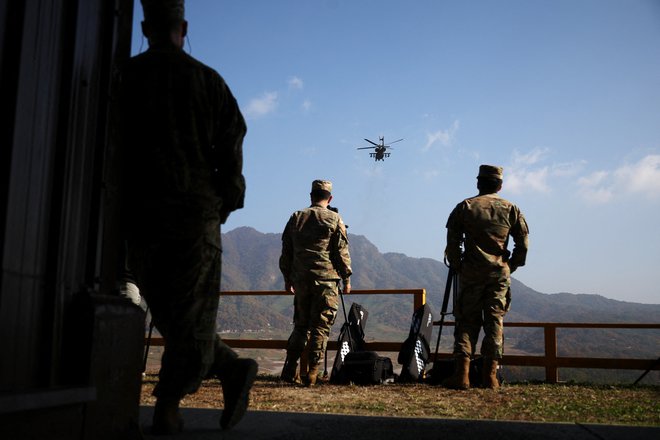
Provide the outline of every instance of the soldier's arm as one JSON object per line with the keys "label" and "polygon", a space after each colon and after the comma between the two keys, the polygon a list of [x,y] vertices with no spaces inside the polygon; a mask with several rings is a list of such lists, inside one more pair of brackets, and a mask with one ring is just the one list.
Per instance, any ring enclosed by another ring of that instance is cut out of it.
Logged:
{"label": "soldier's arm", "polygon": [[525,219],[521,212],[517,208],[513,211],[516,217],[516,221],[510,231],[510,235],[512,236],[514,243],[513,251],[508,263],[510,268],[510,272],[514,272],[518,267],[524,266],[526,261],[526,257],[529,245],[528,237],[529,233],[529,229]]}
{"label": "soldier's arm", "polygon": [[285,284],[285,290],[290,291],[292,286],[291,275],[293,256],[293,246],[291,234],[291,223],[293,219],[293,215],[286,226],[282,235],[282,249],[279,263],[280,271],[282,272]]}
{"label": "soldier's arm", "polygon": [[244,207],[245,181],[242,173],[243,161],[242,146],[244,137],[247,131],[246,124],[234,97],[224,81],[220,79],[217,84],[218,104],[218,110],[214,142],[214,161],[213,165],[216,177],[218,195],[222,198],[221,219],[223,224],[231,212]]}
{"label": "soldier's arm", "polygon": [[460,271],[462,259],[462,251],[461,247],[463,236],[463,234],[452,229],[447,229],[447,243],[445,251],[445,254],[447,261],[452,269],[459,273]]}
{"label": "soldier's arm", "polygon": [[340,217],[338,226],[334,234],[333,241],[334,241],[333,248],[337,254],[333,259],[333,264],[341,277],[345,293],[350,293],[351,286],[350,277],[352,275],[351,260],[349,250],[349,246],[346,228]]}
{"label": "soldier's arm", "polygon": [[457,205],[450,215],[446,225],[447,231],[447,235],[445,252],[445,256],[451,268],[457,272],[460,272],[462,260],[462,244],[464,236],[460,219],[460,205]]}

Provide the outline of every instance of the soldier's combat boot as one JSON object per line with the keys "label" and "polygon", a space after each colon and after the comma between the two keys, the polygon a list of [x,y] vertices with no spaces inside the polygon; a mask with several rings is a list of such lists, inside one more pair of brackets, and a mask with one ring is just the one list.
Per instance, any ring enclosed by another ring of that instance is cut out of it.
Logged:
{"label": "soldier's combat boot", "polygon": [[318,364],[314,364],[309,366],[308,374],[307,375],[304,384],[307,386],[313,386],[317,383],[317,379],[319,374],[319,366]]}
{"label": "soldier's combat boot", "polygon": [[183,430],[183,421],[179,411],[180,400],[176,398],[161,397],[157,399],[155,406],[153,418],[152,434],[157,435],[170,435],[178,433]]}
{"label": "soldier's combat boot", "polygon": [[482,375],[482,386],[485,388],[496,389],[500,387],[499,381],[497,377],[498,364],[498,360],[488,358],[484,358],[484,361]]}
{"label": "soldier's combat boot", "polygon": [[300,356],[293,353],[288,353],[280,377],[280,379],[285,382],[293,384],[302,384],[298,371],[298,360]]}
{"label": "soldier's combat boot", "polygon": [[452,389],[465,390],[470,387],[469,374],[470,358],[465,356],[460,356],[454,359],[454,373],[442,382],[443,387]]}
{"label": "soldier's combat boot", "polygon": [[247,410],[249,399],[249,392],[254,382],[258,369],[258,363],[252,359],[242,358],[236,358],[220,376],[224,401],[224,408],[222,412],[220,423],[222,429],[229,429],[238,423],[244,415]]}

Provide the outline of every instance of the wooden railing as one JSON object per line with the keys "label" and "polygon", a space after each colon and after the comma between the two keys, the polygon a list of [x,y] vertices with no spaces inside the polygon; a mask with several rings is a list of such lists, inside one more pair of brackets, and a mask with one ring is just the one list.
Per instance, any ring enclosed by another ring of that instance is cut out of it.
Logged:
{"label": "wooden railing", "polygon": [[[642,370],[660,370],[660,363],[655,359],[612,358],[570,357],[558,356],[557,343],[557,328],[592,329],[660,329],[660,323],[647,324],[643,323],[571,323],[505,322],[505,327],[515,327],[544,328],[544,343],[545,351],[543,355],[503,355],[502,364],[512,366],[541,367],[545,368],[545,380],[550,383],[558,383],[558,368],[584,368],[607,369]],[[413,296],[413,311],[426,302],[426,289],[401,289],[359,290],[355,289],[344,298],[356,295],[408,294]],[[287,344],[287,340],[229,339],[223,339],[231,348],[254,349],[272,349],[285,350]],[[365,344],[365,350],[384,352],[399,352],[402,342],[396,342],[371,341]],[[233,291],[221,292],[219,296],[256,296],[293,295],[282,290],[277,291]],[[158,346],[164,345],[161,337],[151,337],[151,345]],[[337,341],[329,340],[327,349],[335,352],[338,348]],[[452,354],[446,353],[439,353],[438,358],[449,358]],[[454,326],[455,322],[444,322],[444,326]],[[438,326],[441,321],[435,321],[434,325]],[[446,337],[452,338],[450,334]]]}
{"label": "wooden railing", "polygon": [[[551,383],[557,383],[559,379],[558,374],[558,368],[583,368],[606,369],[637,370],[660,370],[660,363],[655,359],[611,358],[573,357],[558,356],[557,341],[557,328],[592,329],[660,329],[660,324],[630,323],[562,323],[514,322],[505,322],[504,327],[509,328],[515,327],[544,328],[544,354],[536,356],[532,355],[503,355],[502,364],[512,366],[545,367],[545,381]],[[438,358],[449,358],[451,354],[439,354]],[[445,325],[454,326],[455,322],[445,322]]]}

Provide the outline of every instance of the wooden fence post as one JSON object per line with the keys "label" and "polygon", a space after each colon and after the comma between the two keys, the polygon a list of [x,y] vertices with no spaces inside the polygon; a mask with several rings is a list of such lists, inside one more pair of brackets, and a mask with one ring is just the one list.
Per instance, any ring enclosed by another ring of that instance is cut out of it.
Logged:
{"label": "wooden fence post", "polygon": [[551,383],[558,383],[557,357],[557,350],[556,327],[551,325],[547,325],[544,327],[545,351],[545,358],[546,382]]}

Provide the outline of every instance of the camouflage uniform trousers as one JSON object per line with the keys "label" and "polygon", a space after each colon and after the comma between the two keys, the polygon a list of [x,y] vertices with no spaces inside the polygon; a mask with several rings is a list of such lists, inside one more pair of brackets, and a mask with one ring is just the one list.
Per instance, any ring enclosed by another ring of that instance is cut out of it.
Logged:
{"label": "camouflage uniform trousers", "polygon": [[158,382],[153,393],[156,397],[179,398],[197,391],[203,379],[213,376],[219,376],[227,365],[237,358],[237,354],[220,339],[216,332],[216,321],[219,298],[218,294],[221,264],[220,230],[218,222],[206,227],[206,233],[193,238],[157,239],[140,239],[129,243],[128,263],[133,271],[150,310],[154,324],[163,337],[165,342]]}
{"label": "camouflage uniform trousers", "polygon": [[481,356],[493,359],[501,359],[503,354],[503,319],[510,306],[510,276],[508,270],[478,276],[461,274],[459,281],[459,295],[454,311],[456,322],[454,334],[454,355],[461,355],[471,357],[474,353],[482,326],[484,330],[484,336],[481,347]]}
{"label": "camouflage uniform trousers", "polygon": [[310,365],[318,365],[323,358],[330,330],[335,321],[338,308],[338,280],[307,280],[294,282],[295,293],[294,302],[294,328],[288,340],[286,352],[298,355],[305,349],[309,336],[309,356],[308,360]]}

